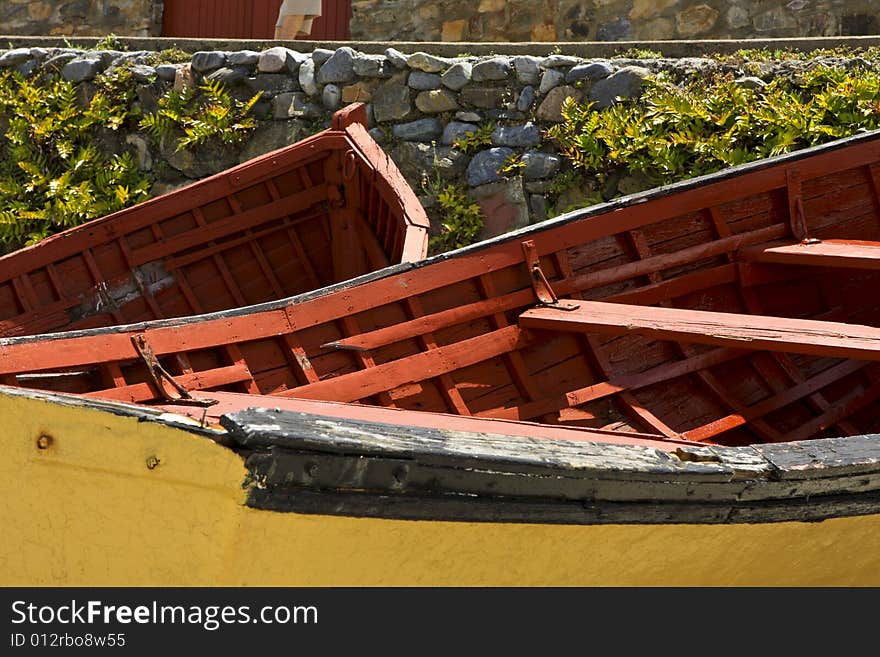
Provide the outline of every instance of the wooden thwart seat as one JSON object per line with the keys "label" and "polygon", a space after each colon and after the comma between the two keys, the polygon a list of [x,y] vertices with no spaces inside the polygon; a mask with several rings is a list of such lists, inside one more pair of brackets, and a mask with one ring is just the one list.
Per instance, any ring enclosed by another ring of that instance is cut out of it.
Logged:
{"label": "wooden thwart seat", "polygon": [[880,328],[835,322],[773,317],[586,301],[578,301],[580,307],[575,310],[562,310],[551,307],[535,307],[520,315],[519,323],[522,328],[597,333],[617,335],[633,333],[654,338],[692,343],[735,347],[739,349],[778,351],[829,357],[865,360],[880,360]]}
{"label": "wooden thwart seat", "polygon": [[880,242],[830,239],[820,241],[747,248],[740,253],[744,260],[763,263],[869,269],[880,269]]}

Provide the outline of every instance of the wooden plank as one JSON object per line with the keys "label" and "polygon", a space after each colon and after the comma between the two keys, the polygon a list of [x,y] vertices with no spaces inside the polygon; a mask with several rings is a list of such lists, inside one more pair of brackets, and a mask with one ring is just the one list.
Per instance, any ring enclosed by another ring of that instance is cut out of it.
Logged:
{"label": "wooden plank", "polygon": [[352,349],[358,350],[375,349],[451,326],[473,320],[528,304],[534,300],[534,292],[529,288],[520,291],[463,305],[395,324],[358,335],[342,339],[321,346],[325,348]]}
{"label": "wooden plank", "polygon": [[518,326],[511,326],[487,334],[390,362],[369,369],[357,371],[280,393],[285,396],[307,399],[329,399],[340,401],[353,402],[410,383],[414,383],[497,357],[527,345],[530,339]]}
{"label": "wooden plank", "polygon": [[805,423],[783,437],[784,441],[797,441],[809,439],[837,424],[840,420],[851,416],[880,398],[880,383],[874,383],[867,388],[851,392],[842,399],[836,400],[834,405],[823,414]]}
{"label": "wooden plank", "polygon": [[740,249],[746,246],[768,241],[784,235],[788,231],[784,225],[773,225],[768,227],[715,240],[677,251],[653,256],[622,265],[579,275],[571,280],[571,285],[576,289],[582,290],[593,289],[638,276],[647,275],[671,268],[685,265]]}
{"label": "wooden plank", "polygon": [[133,251],[131,255],[133,265],[138,266],[193,247],[233,234],[238,234],[247,228],[257,226],[265,222],[301,211],[327,199],[327,186],[316,186],[312,188],[239,214],[234,214],[230,216],[158,242]]}
{"label": "wooden plank", "polygon": [[[251,374],[247,368],[241,365],[232,365],[211,370],[187,373],[173,378],[187,390],[204,390],[214,387],[252,380]],[[83,396],[112,400],[131,402],[143,402],[157,399],[157,393],[149,383],[138,383],[137,384],[123,385],[111,389],[87,393]],[[171,391],[171,385],[167,383],[167,390]]]}
{"label": "wooden plank", "polygon": [[[442,426],[445,430],[526,437],[539,440],[556,439],[583,442],[587,441],[611,444],[642,445],[656,448],[665,451],[672,451],[682,446],[669,441],[661,441],[651,434],[608,432],[592,428],[552,425],[468,416],[356,404],[286,398],[275,396],[258,396],[220,391],[201,392],[196,390],[192,394],[196,400],[210,399],[219,402],[208,409],[207,417],[218,422],[222,416],[252,408],[268,408],[359,421],[369,421],[407,427],[436,428]],[[198,419],[202,417],[203,409],[169,402],[163,402],[153,407],[171,413],[180,414]]]}
{"label": "wooden plank", "polygon": [[803,399],[811,395],[826,386],[866,367],[867,363],[859,361],[844,361],[814,377],[753,405],[736,414],[732,414],[683,433],[688,440],[699,441],[704,441],[731,429],[753,421],[787,405]]}
{"label": "wooden plank", "polygon": [[831,239],[821,241],[787,244],[742,250],[741,257],[746,260],[765,263],[863,269],[874,270],[880,269],[880,242]]}
{"label": "wooden plank", "polygon": [[760,350],[779,351],[819,356],[868,360],[880,360],[880,329],[874,327],[833,322],[667,308],[650,307],[582,301],[579,308],[571,312],[548,307],[531,309],[520,316],[520,325],[525,328],[564,331],[592,332],[616,335],[633,333],[660,339]]}
{"label": "wooden plank", "polygon": [[183,256],[167,258],[163,264],[166,270],[171,271],[198,262],[218,253],[235,248],[252,240],[266,237],[285,230],[291,229],[296,225],[317,218],[324,213],[315,213],[304,215],[296,215],[294,220],[287,219],[282,223],[257,231],[250,231],[242,237],[215,243],[213,247],[204,246],[197,251]]}

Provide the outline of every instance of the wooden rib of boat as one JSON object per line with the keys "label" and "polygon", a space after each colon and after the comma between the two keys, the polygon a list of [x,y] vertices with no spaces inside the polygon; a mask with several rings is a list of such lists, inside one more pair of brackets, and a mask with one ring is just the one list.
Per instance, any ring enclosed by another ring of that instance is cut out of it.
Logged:
{"label": "wooden rib of boat", "polygon": [[22,335],[81,329],[217,311],[277,299],[312,290],[395,263],[419,260],[426,255],[428,219],[400,172],[367,133],[365,107],[358,103],[336,113],[328,130],[168,194],[53,236],[34,246],[0,257],[0,335]]}
{"label": "wooden rib of boat", "polygon": [[578,212],[443,256],[384,269],[363,277],[275,303],[171,321],[0,341],[0,375],[5,383],[86,394],[107,399],[147,403],[180,395],[179,390],[219,390],[371,404],[425,411],[641,433],[667,439],[735,446],[871,433],[880,427],[877,405],[880,394],[880,314],[875,263],[880,233],[877,189],[880,137],[869,134],[670,186]]}
{"label": "wooden rib of boat", "polygon": [[[692,446],[591,430],[469,417],[440,418],[430,413],[359,405],[214,392],[222,407],[223,432],[176,414],[174,405],[156,408],[0,386],[0,415],[4,420],[0,466],[0,520],[12,529],[0,544],[0,584],[106,586],[279,585],[878,585],[880,557],[875,545],[880,525],[880,458],[874,437],[855,437],[742,447]],[[279,407],[246,409],[266,401]]]}

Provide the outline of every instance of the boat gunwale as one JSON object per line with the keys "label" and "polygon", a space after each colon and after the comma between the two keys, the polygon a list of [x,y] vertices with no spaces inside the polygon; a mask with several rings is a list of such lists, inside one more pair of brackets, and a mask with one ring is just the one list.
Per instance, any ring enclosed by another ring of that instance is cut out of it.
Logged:
{"label": "boat gunwale", "polygon": [[246,464],[256,483],[249,491],[249,506],[273,511],[410,520],[587,524],[727,524],[781,522],[812,522],[832,518],[880,513],[880,436],[868,435],[744,447],[681,447],[672,454],[647,446],[527,439],[508,440],[488,434],[391,425],[261,408],[223,415],[222,423],[240,449],[248,450]]}
{"label": "boat gunwale", "polygon": [[242,457],[247,472],[248,506],[257,509],[293,513],[412,520],[557,524],[725,524],[814,521],[880,513],[880,435],[868,435],[742,447],[682,447],[672,454],[647,446],[535,439],[397,425],[265,408],[250,408],[222,416],[225,434],[173,414],[138,405],[97,400],[74,395],[0,386],[0,396],[27,399],[97,411],[157,424],[210,440]]}
{"label": "boat gunwale", "polygon": [[[720,171],[629,195],[604,203],[572,211],[551,219],[452,251],[442,253],[414,262],[403,262],[311,291],[272,301],[208,313],[129,324],[123,324],[82,330],[0,338],[0,346],[134,332],[173,327],[182,327],[206,321],[232,318],[280,310],[319,299],[401,274],[484,252],[497,246],[523,240],[545,232],[568,227],[576,223],[600,220],[620,211],[654,201],[658,201],[680,192],[690,191],[742,177],[759,174],[778,166],[780,171],[778,184],[773,184],[751,191],[750,195],[786,186],[785,166],[816,156],[831,156],[841,149],[860,146],[875,151],[874,156],[865,162],[880,160],[880,129],[805,149],[728,168]],[[803,181],[859,166],[859,162],[847,162],[833,169],[817,167],[818,173],[811,175],[803,170],[798,171]],[[664,216],[650,222],[663,221]],[[565,246],[556,244],[554,248]]]}

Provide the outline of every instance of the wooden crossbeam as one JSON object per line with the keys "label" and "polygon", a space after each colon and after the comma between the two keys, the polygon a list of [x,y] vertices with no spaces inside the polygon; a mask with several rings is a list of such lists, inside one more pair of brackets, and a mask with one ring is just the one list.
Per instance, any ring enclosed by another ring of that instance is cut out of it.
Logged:
{"label": "wooden crossbeam", "polygon": [[777,264],[800,265],[864,269],[874,270],[880,268],[880,242],[830,239],[821,241],[786,244],[744,249],[741,255],[743,259],[750,261]]}
{"label": "wooden crossbeam", "polygon": [[637,334],[660,339],[759,350],[790,352],[817,356],[866,360],[880,360],[880,329],[869,326],[832,322],[693,310],[581,301],[578,310],[570,311],[547,307],[533,308],[520,315],[519,322],[523,328],[598,333],[616,335]]}

